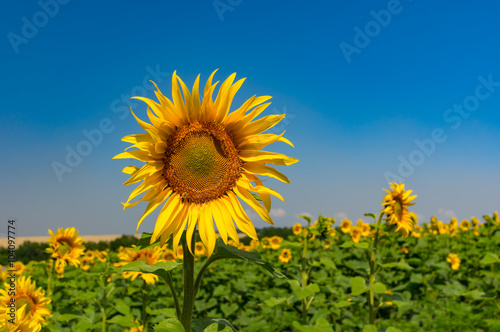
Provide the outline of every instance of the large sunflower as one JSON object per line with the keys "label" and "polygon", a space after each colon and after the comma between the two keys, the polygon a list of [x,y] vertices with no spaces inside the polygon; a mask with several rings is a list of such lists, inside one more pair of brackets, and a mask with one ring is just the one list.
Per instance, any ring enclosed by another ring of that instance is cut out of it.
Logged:
{"label": "large sunflower", "polygon": [[64,268],[69,263],[76,267],[80,264],[80,258],[84,253],[85,248],[83,245],[83,239],[78,236],[78,232],[74,227],[65,229],[59,228],[55,235],[52,230],[49,229],[50,236],[49,242],[50,246],[47,250],[56,261],[56,268]]}
{"label": "large sunflower", "polygon": [[388,193],[383,199],[382,207],[383,206],[382,212],[386,215],[386,219],[390,225],[397,225],[397,231],[404,236],[408,236],[409,232],[413,229],[414,221],[410,212],[409,212],[407,207],[416,204],[411,202],[417,195],[411,196],[412,190],[405,191],[405,184],[390,183],[392,191],[385,189],[384,190]]}
{"label": "large sunflower", "polygon": [[[113,158],[134,158],[146,163],[141,168],[134,166],[125,167],[123,171],[132,177],[123,184],[131,184],[143,181],[131,194],[124,206],[131,207],[142,201],[150,202],[138,223],[137,229],[146,216],[163,203],[150,242],[160,239],[162,245],[172,235],[175,252],[183,231],[187,226],[187,243],[192,253],[191,240],[196,224],[209,255],[213,253],[216,237],[214,224],[226,244],[228,236],[238,243],[239,239],[234,223],[243,232],[253,239],[257,239],[255,228],[239,202],[239,198],[256,211],[260,217],[269,223],[274,224],[269,214],[271,203],[270,194],[283,200],[279,193],[264,186],[258,175],[268,176],[289,184],[288,177],[266,164],[286,166],[295,163],[299,160],[277,153],[260,150],[273,142],[280,141],[293,146],[282,134],[261,134],[283,120],[285,115],[270,115],[255,119],[271,103],[264,103],[270,96],[252,97],[231,113],[229,111],[233,98],[245,79],[240,80],[233,84],[236,74],[232,74],[222,83],[214,101],[212,96],[218,83],[212,84],[214,71],[206,83],[202,100],[199,93],[199,75],[196,80],[191,93],[182,80],[174,73],[172,79],[172,101],[165,97],[156,86],[159,103],[143,97],[133,97],[145,102],[148,106],[147,113],[151,124],[142,121],[132,113],[146,133],[126,136],[121,140],[133,144],[130,148],[138,148],[119,154]],[[262,206],[250,192],[258,194],[262,200]],[[129,203],[133,198],[145,193],[139,201]]]}
{"label": "large sunflower", "polygon": [[[20,276],[16,279],[15,294],[15,304],[17,309],[16,314],[16,320],[15,324],[8,324],[4,322],[9,327],[9,331],[38,331],[41,329],[41,325],[46,323],[46,318],[51,316],[51,313],[47,306],[51,301],[49,298],[45,297],[45,293],[41,287],[36,288],[36,283],[29,277]],[[11,295],[9,295],[10,281],[5,283],[5,289],[0,289],[0,317],[6,317],[9,309],[8,305],[11,304]]]}

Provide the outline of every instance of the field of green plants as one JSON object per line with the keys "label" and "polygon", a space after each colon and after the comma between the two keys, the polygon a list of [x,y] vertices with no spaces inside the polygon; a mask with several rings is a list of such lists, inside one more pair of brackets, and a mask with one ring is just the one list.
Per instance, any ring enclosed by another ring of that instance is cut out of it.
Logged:
{"label": "field of green plants", "polygon": [[[218,238],[214,255],[209,259],[201,242],[195,242],[195,277],[203,269],[204,279],[200,281],[193,312],[192,331],[465,331],[500,331],[499,269],[500,261],[500,225],[498,214],[494,213],[480,222],[476,219],[443,223],[435,218],[416,227],[409,236],[403,237],[386,224],[353,223],[348,220],[338,221],[320,216],[316,222],[304,216],[304,223],[296,225],[283,236],[263,236],[257,241],[245,238],[238,244],[231,242],[226,245]],[[19,284],[16,291],[26,293],[18,298],[18,303],[38,317],[37,324],[17,327],[17,331],[107,331],[185,331],[178,319],[183,300],[183,247],[174,252],[166,246],[149,246],[148,233],[136,246],[121,247],[116,250],[84,250],[85,243],[64,250],[77,253],[78,264],[61,267],[54,258],[17,265],[17,283],[27,277],[36,287]],[[5,282],[0,299],[5,305],[2,310],[7,313],[9,274],[4,270],[2,277]]]}

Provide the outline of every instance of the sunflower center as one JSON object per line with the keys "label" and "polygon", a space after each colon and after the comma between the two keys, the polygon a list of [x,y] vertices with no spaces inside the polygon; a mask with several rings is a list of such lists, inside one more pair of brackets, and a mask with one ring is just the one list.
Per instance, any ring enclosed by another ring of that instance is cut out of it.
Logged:
{"label": "sunflower center", "polygon": [[18,309],[23,308],[21,307],[26,306],[24,312],[26,314],[31,313],[34,308],[35,308],[35,305],[31,297],[23,295],[23,296],[18,297],[16,300],[16,305]]}
{"label": "sunflower center", "polygon": [[403,208],[401,201],[399,199],[395,199],[394,210],[395,215],[397,216],[398,220],[402,220]]}
{"label": "sunflower center", "polygon": [[202,203],[216,199],[233,188],[241,172],[241,160],[233,140],[222,125],[214,122],[206,122],[200,123],[196,122],[178,128],[168,141],[167,149],[165,153],[163,174],[172,189],[183,197],[187,202],[196,203]]}
{"label": "sunflower center", "polygon": [[58,248],[59,253],[63,256],[72,251],[70,244],[63,240],[61,240],[59,245]]}

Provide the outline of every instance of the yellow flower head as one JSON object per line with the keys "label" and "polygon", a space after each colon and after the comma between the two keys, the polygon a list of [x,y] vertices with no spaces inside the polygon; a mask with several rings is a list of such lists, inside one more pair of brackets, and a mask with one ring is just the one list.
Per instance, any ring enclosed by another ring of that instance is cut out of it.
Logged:
{"label": "yellow flower head", "polygon": [[416,204],[411,202],[417,195],[411,196],[412,190],[405,191],[404,184],[391,183],[391,191],[384,189],[387,193],[383,200],[382,206],[384,206],[382,211],[385,215],[389,225],[397,225],[397,231],[402,235],[406,237],[413,228],[414,222],[409,212],[407,207]]}
{"label": "yellow flower head", "polygon": [[[132,246],[132,248],[122,248],[118,254],[118,258],[120,259],[119,266],[122,266],[132,262],[141,261],[148,265],[152,265],[160,261],[162,253],[161,249],[157,246],[135,251],[131,250],[136,246]],[[158,281],[158,277],[154,274],[131,271],[132,272],[122,272],[123,277],[133,280],[140,276],[145,282],[149,284],[153,284]]]}
{"label": "yellow flower head", "polygon": [[362,219],[359,219],[357,225],[360,229],[361,230],[361,234],[363,237],[367,237],[370,236],[371,232],[371,228],[370,224],[366,223],[364,223]]}
{"label": "yellow flower head", "polygon": [[442,235],[448,233],[449,228],[447,224],[445,224],[441,221],[438,221],[437,225],[439,234]]}
{"label": "yellow flower head", "polygon": [[412,234],[413,237],[417,238],[421,238],[421,236],[422,236],[420,232],[416,231],[413,231]]}
{"label": "yellow flower head", "polygon": [[85,249],[82,238],[78,236],[78,231],[74,227],[65,229],[59,228],[55,235],[49,228],[50,237],[49,242],[50,246],[47,250],[57,261],[56,265],[62,265],[64,268],[68,263],[76,267],[80,264],[80,258],[83,254]]}
{"label": "yellow flower head", "polygon": [[302,233],[302,227],[300,223],[298,223],[294,225],[292,229],[294,235],[298,235]]}
{"label": "yellow flower head", "polygon": [[252,250],[256,250],[258,248],[259,244],[259,240],[252,239],[250,242],[250,249]]}
{"label": "yellow flower head", "polygon": [[449,228],[450,230],[458,228],[458,220],[454,217],[452,218],[451,219],[449,224]]}
{"label": "yellow flower head", "polygon": [[342,219],[340,227],[342,232],[345,233],[349,233],[351,230],[352,225],[351,221],[347,219]]}
{"label": "yellow flower head", "polygon": [[500,220],[498,215],[498,211],[494,211],[493,216],[493,224],[498,226],[499,224],[500,226]]}
{"label": "yellow flower head", "polygon": [[[151,243],[160,238],[162,246],[172,234],[174,252],[184,231],[187,227],[187,243],[192,254],[191,241],[196,225],[210,257],[214,250],[216,238],[214,221],[223,241],[227,243],[228,236],[238,242],[238,236],[235,225],[252,239],[258,238],[253,224],[240,203],[239,198],[251,207],[259,216],[270,224],[274,224],[269,214],[271,207],[271,195],[283,200],[280,194],[264,185],[257,175],[272,177],[286,183],[290,182],[286,176],[269,165],[287,166],[295,163],[299,160],[277,153],[261,150],[270,144],[279,141],[294,146],[280,134],[261,134],[282,121],[285,115],[269,115],[256,119],[270,103],[263,103],[272,97],[252,97],[230,114],[230,108],[234,97],[244,80],[240,80],[233,84],[236,74],[231,75],[221,84],[214,102],[212,96],[218,83],[212,84],[214,71],[206,83],[203,96],[200,100],[198,75],[191,92],[174,71],[172,79],[172,101],[163,95],[158,88],[155,92],[158,102],[142,97],[133,97],[148,104],[147,112],[151,125],[134,116],[146,133],[126,136],[122,140],[131,144],[137,150],[130,150],[113,157],[119,159],[134,158],[146,163],[142,168],[134,166],[125,167],[123,171],[132,176],[123,184],[131,184],[143,181],[131,194],[124,207],[135,206],[137,202],[129,203],[133,198],[141,194],[146,193],[139,201],[149,201],[148,206],[139,221],[137,229],[147,215],[164,203],[157,219],[151,239]],[[250,192],[256,193],[261,198],[263,205],[258,202]]]}
{"label": "yellow flower head", "polygon": [[357,226],[353,226],[351,229],[351,233],[350,233],[352,241],[355,243],[359,243],[361,235],[361,229]]}
{"label": "yellow flower head", "polygon": [[472,225],[474,226],[479,224],[479,220],[475,217],[472,217],[471,220]]}
{"label": "yellow flower head", "polygon": [[281,243],[283,240],[283,238],[278,236],[272,236],[269,241],[270,243],[271,249],[276,250],[280,248],[282,246],[278,243]]}
{"label": "yellow flower head", "polygon": [[164,249],[162,255],[162,259],[166,261],[174,261],[175,263],[176,257],[176,256],[174,252],[172,250],[168,249]]}
{"label": "yellow flower head", "polygon": [[198,256],[206,256],[207,252],[205,247],[202,242],[196,242],[195,247],[195,255]]}
{"label": "yellow flower head", "polygon": [[458,269],[460,266],[461,261],[458,257],[457,254],[451,253],[450,253],[447,259],[447,263],[448,261],[451,265],[451,268],[454,270],[458,270]]}
{"label": "yellow flower head", "polygon": [[404,254],[408,254],[409,252],[408,248],[404,246],[401,248],[401,252]]}
{"label": "yellow flower head", "polygon": [[460,224],[460,229],[463,231],[468,231],[470,229],[471,225],[471,223],[467,220],[463,220]]}
{"label": "yellow flower head", "polygon": [[176,255],[177,259],[178,259],[182,260],[183,258],[183,248],[182,246],[178,246],[176,251]]}
{"label": "yellow flower head", "polygon": [[332,227],[329,229],[329,236],[331,237],[335,237],[336,233],[336,229]]}
{"label": "yellow flower head", "polygon": [[280,254],[279,259],[282,263],[287,263],[292,259],[292,255],[290,250],[288,249],[283,249]]}
{"label": "yellow flower head", "polygon": [[[51,312],[47,307],[51,301],[49,298],[45,297],[45,293],[41,287],[36,288],[36,282],[32,282],[30,277],[19,276],[16,280],[15,293],[15,305],[17,309],[16,314],[16,320],[14,325],[7,323],[8,331],[38,331],[41,329],[41,325],[46,323],[46,318],[51,316]],[[10,282],[8,279],[5,285],[5,289],[0,289],[0,317],[7,317],[7,314],[10,308],[8,306],[11,302],[12,295],[9,295]]]}

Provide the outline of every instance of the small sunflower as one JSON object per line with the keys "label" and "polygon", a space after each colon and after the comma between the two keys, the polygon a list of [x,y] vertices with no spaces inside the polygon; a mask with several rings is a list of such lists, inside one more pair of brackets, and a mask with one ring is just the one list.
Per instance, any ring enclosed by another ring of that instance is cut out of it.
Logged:
{"label": "small sunflower", "polygon": [[287,263],[292,259],[292,255],[290,250],[288,249],[283,249],[280,254],[279,259],[282,263]]}
{"label": "small sunflower", "polygon": [[[41,325],[46,323],[46,318],[51,316],[51,312],[47,307],[51,301],[49,298],[45,297],[45,293],[41,287],[36,288],[36,282],[32,282],[30,277],[21,276],[16,279],[15,301],[17,310],[16,313],[16,326],[12,326],[8,323],[9,331],[38,331],[41,329]],[[7,305],[11,303],[11,295],[9,295],[10,282],[5,282],[5,289],[0,289],[0,317],[7,317]]]}
{"label": "small sunflower", "polygon": [[196,242],[195,245],[195,256],[206,256],[207,252],[206,248],[205,247],[202,242]]}
{"label": "small sunflower", "polygon": [[404,254],[408,254],[409,252],[408,248],[405,246],[404,245],[401,249],[401,252]]}
{"label": "small sunflower", "polygon": [[463,220],[460,224],[460,229],[463,231],[468,231],[470,229],[471,225],[471,223],[467,220]]}
{"label": "small sunflower", "polygon": [[[269,214],[271,207],[271,195],[283,200],[281,195],[263,184],[258,175],[271,177],[289,184],[288,178],[270,165],[289,166],[299,160],[277,153],[261,150],[270,144],[279,141],[294,146],[280,134],[261,134],[282,121],[285,115],[269,115],[256,119],[270,103],[264,103],[272,97],[267,96],[259,97],[253,96],[234,112],[229,112],[234,97],[244,80],[240,80],[233,84],[236,74],[231,75],[221,84],[214,102],[212,96],[218,82],[211,84],[215,70],[206,83],[203,97],[200,101],[198,76],[191,92],[174,71],[172,78],[172,102],[158,90],[154,91],[160,103],[143,97],[134,97],[148,104],[147,114],[152,124],[147,123],[134,116],[146,133],[126,136],[122,140],[132,144],[131,148],[139,149],[123,152],[113,158],[120,159],[134,158],[146,163],[142,168],[134,166],[125,167],[123,171],[132,177],[123,184],[131,184],[143,181],[131,194],[124,207],[134,206],[141,201],[149,201],[148,205],[138,223],[137,229],[147,215],[164,203],[157,219],[151,239],[151,244],[159,238],[162,246],[172,235],[174,252],[186,227],[187,243],[192,254],[191,239],[196,226],[210,256],[214,250],[216,238],[214,222],[223,241],[227,243],[228,236],[238,243],[238,236],[235,225],[252,239],[258,238],[253,224],[240,203],[239,198],[256,211],[259,216],[270,224],[274,224]],[[139,201],[130,203],[133,197],[146,193]],[[258,194],[262,201],[262,206],[250,192]]]}
{"label": "small sunflower", "polygon": [[[160,261],[161,257],[161,250],[158,246],[144,249],[137,251],[132,250],[135,246],[131,248],[122,248],[118,254],[120,261],[117,265],[122,266],[135,261],[141,261],[148,265],[152,265]],[[131,271],[132,272],[123,272],[123,277],[133,280],[140,276],[147,284],[153,284],[158,281],[158,277],[154,274]]]}
{"label": "small sunflower", "polygon": [[300,223],[298,223],[294,225],[292,229],[294,235],[298,235],[302,233],[302,227]]}
{"label": "small sunflower", "polygon": [[283,240],[283,238],[278,236],[272,236],[269,241],[270,243],[271,249],[276,250],[280,248],[281,246],[280,244]]}
{"label": "small sunflower", "polygon": [[351,229],[351,233],[350,233],[352,241],[355,243],[359,243],[361,236],[361,232],[362,232],[361,228],[357,226],[353,226]]}
{"label": "small sunflower", "polygon": [[367,237],[370,236],[371,232],[371,228],[370,224],[366,223],[364,223],[362,219],[359,219],[357,225],[360,229],[361,230],[361,234],[363,237]]}
{"label": "small sunflower", "polygon": [[340,227],[342,232],[345,233],[349,233],[351,230],[352,225],[351,221],[347,219],[342,219]]}
{"label": "small sunflower", "polygon": [[447,263],[448,261],[451,265],[451,268],[454,270],[458,270],[460,266],[461,260],[459,259],[457,254],[451,253],[450,253],[447,259]]}
{"label": "small sunflower", "polygon": [[414,221],[408,210],[408,206],[415,205],[411,201],[418,196],[410,196],[412,190],[405,191],[404,184],[391,183],[391,191],[384,189],[387,193],[383,200],[382,206],[384,206],[382,211],[385,215],[389,225],[396,225],[397,227],[396,231],[406,237],[413,228]]}
{"label": "small sunflower", "polygon": [[250,242],[250,246],[249,246],[251,250],[257,250],[260,243],[259,240],[252,239]]}
{"label": "small sunflower", "polygon": [[162,259],[166,261],[174,261],[175,263],[176,257],[176,256],[174,252],[172,250],[168,249],[164,249],[162,255]]}
{"label": "small sunflower", "polygon": [[80,258],[83,254],[85,249],[82,238],[78,236],[78,231],[74,227],[65,229],[59,228],[55,235],[49,228],[50,237],[49,242],[50,246],[47,250],[56,261],[56,266],[60,266],[65,267],[69,263],[76,267],[80,264]]}

